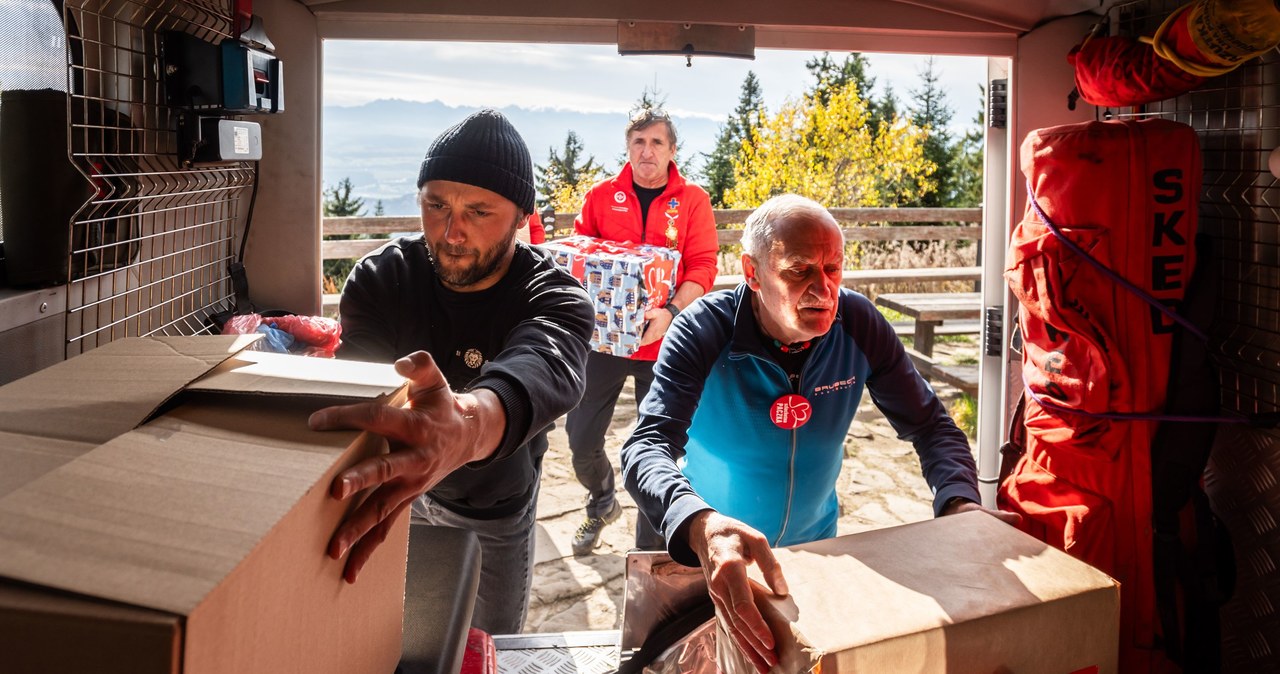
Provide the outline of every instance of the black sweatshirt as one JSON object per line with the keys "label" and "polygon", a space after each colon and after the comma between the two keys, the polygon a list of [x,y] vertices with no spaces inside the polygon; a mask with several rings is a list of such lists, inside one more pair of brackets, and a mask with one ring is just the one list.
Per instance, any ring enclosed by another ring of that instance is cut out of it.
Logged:
{"label": "black sweatshirt", "polygon": [[455,392],[487,387],[500,397],[509,421],[501,445],[493,457],[457,469],[428,493],[455,513],[479,519],[496,519],[522,510],[531,500],[537,471],[547,447],[546,433],[553,421],[577,405],[583,393],[585,360],[594,319],[591,302],[579,281],[557,266],[545,252],[519,242],[507,273],[494,286],[478,292],[462,293],[448,289],[438,281],[421,235],[396,239],[362,259],[350,274],[340,302],[342,341],[337,357],[388,363],[418,350],[429,351]]}

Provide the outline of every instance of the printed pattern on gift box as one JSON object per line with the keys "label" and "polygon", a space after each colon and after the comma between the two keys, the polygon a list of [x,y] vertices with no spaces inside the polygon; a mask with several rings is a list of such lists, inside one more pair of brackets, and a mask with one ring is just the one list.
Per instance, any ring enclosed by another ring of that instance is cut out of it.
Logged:
{"label": "printed pattern on gift box", "polygon": [[578,235],[544,243],[542,247],[552,253],[556,262],[581,281],[595,305],[595,327],[590,348],[600,352],[623,357],[631,356],[639,347],[639,340],[645,326],[644,314],[648,309],[664,307],[674,294],[675,276],[680,257],[679,251],[657,246],[612,242],[585,236]]}

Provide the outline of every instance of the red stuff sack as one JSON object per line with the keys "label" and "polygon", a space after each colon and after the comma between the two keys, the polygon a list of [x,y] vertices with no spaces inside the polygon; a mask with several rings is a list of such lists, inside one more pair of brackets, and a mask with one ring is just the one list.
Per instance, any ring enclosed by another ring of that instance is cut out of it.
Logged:
{"label": "red stuff sack", "polygon": [[[1116,416],[1154,414],[1164,410],[1176,322],[1141,297],[1140,292],[1177,314],[1195,265],[1194,241],[1201,186],[1201,160],[1196,133],[1185,124],[1156,120],[1072,124],[1033,131],[1021,146],[1021,162],[1033,199],[1013,234],[1005,278],[1020,304],[1018,321],[1023,339],[1023,377],[1027,391],[1024,420],[1025,450],[997,492],[1000,508],[1023,514],[1026,531],[1101,569],[1121,582],[1121,672],[1166,671],[1170,665],[1159,648],[1153,569],[1151,444],[1159,422]],[[1091,265],[1086,254],[1111,273]]]}

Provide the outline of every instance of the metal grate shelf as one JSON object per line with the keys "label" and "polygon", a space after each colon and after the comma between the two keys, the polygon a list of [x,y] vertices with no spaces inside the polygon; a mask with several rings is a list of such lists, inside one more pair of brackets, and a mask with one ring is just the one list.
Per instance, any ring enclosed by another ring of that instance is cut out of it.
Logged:
{"label": "metal grate shelf", "polygon": [[176,157],[176,126],[180,111],[166,105],[159,65],[161,33],[180,30],[214,44],[230,36],[231,0],[69,0],[62,11],[67,31],[70,159],[89,184],[89,198],[73,219],[69,233],[71,261],[66,322],[68,357],[121,337],[160,334],[192,334],[208,331],[208,316],[230,306],[232,291],[226,270],[236,251],[235,237],[255,175],[255,166],[245,163],[195,169],[179,167]]}

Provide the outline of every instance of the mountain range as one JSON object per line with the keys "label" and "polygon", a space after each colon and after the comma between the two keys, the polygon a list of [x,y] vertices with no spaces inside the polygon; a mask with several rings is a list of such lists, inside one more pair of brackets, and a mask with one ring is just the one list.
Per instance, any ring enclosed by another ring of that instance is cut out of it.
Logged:
{"label": "mountain range", "polygon": [[[372,215],[376,201],[381,200],[386,215],[416,215],[415,186],[419,165],[429,145],[440,133],[479,108],[451,106],[438,101],[422,102],[382,98],[359,106],[325,106],[323,110],[323,183],[327,189],[347,177],[353,183],[352,195],[365,199],[366,215]],[[623,114],[562,110],[544,106],[510,106],[499,109],[525,138],[535,164],[546,164],[551,147],[562,153],[567,131],[575,131],[583,143],[585,152],[612,174],[625,162],[623,133],[628,119]],[[699,169],[704,162],[703,154],[712,151],[722,123],[702,117],[675,119],[679,139],[677,160]]]}

